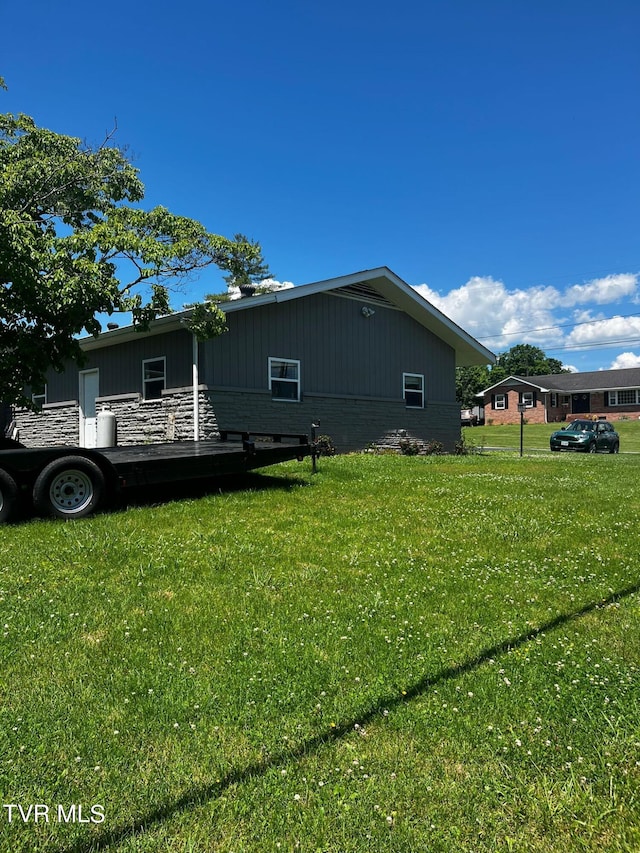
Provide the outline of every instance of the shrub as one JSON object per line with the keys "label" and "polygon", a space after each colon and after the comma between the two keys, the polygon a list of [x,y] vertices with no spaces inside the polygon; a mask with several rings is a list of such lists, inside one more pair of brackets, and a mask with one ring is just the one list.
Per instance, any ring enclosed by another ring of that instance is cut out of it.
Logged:
{"label": "shrub", "polygon": [[428,442],[424,445],[423,452],[427,455],[439,455],[444,453],[444,446],[441,442],[434,440]]}
{"label": "shrub", "polygon": [[400,452],[404,455],[409,456],[418,455],[420,452],[420,447],[417,441],[411,440],[405,438],[400,440],[399,444]]}
{"label": "shrub", "polygon": [[317,456],[334,456],[336,452],[336,449],[330,436],[328,435],[319,435],[314,444]]}

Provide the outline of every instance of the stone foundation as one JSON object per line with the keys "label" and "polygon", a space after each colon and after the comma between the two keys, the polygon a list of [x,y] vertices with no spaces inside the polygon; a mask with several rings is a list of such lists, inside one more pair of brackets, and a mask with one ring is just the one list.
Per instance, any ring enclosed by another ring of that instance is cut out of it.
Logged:
{"label": "stone foundation", "polygon": [[[114,413],[116,420],[116,443],[121,446],[163,442],[177,440],[193,440],[193,391],[189,388],[165,390],[161,399],[145,401],[136,393],[96,399],[97,412],[104,408]],[[78,401],[68,401],[63,403],[46,404],[39,413],[21,410],[16,413],[20,441],[28,447],[66,445],[78,446],[79,440],[79,422],[80,414]],[[210,396],[204,389],[199,389],[199,440],[216,439],[219,435],[215,413],[212,407]]]}
{"label": "stone foundation", "polygon": [[[165,391],[161,399],[155,400],[143,400],[139,394],[135,394],[98,398],[97,409],[106,408],[114,414],[116,419],[116,441],[119,446],[177,441],[194,440],[193,393],[191,388]],[[219,435],[215,413],[212,408],[209,397],[204,390],[199,390],[199,434],[197,438],[201,440],[216,439]]]}
{"label": "stone foundation", "polygon": [[34,412],[20,409],[16,411],[15,419],[19,433],[19,440],[28,447],[68,445],[77,446],[79,442],[79,405],[77,401],[66,401],[52,404],[45,404],[41,412]]}
{"label": "stone foundation", "polygon": [[[433,442],[440,442],[446,452],[452,452],[460,437],[460,411],[457,403],[428,402],[423,409],[408,409],[402,400],[384,400],[368,398],[349,398],[308,393],[300,403],[273,401],[269,392],[207,388],[202,385],[199,390],[199,440],[218,439],[220,429],[254,432],[303,434],[311,437],[312,423],[318,423],[316,435],[330,435],[338,453],[385,446],[399,451],[404,441],[416,443],[420,449]],[[159,400],[142,400],[138,393],[98,398],[95,404],[98,412],[104,407],[113,413],[116,419],[116,443],[121,446],[185,440],[193,440],[193,391],[188,387],[166,390]],[[21,411],[16,416],[21,441],[27,446],[79,445],[79,406],[76,400],[44,405],[41,413]]]}

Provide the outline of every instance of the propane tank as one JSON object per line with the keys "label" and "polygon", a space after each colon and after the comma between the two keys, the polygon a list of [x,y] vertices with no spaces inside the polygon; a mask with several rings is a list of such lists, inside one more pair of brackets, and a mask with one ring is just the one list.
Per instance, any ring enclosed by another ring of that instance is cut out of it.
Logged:
{"label": "propane tank", "polygon": [[114,413],[103,406],[97,417],[97,448],[115,447],[116,443],[116,419]]}

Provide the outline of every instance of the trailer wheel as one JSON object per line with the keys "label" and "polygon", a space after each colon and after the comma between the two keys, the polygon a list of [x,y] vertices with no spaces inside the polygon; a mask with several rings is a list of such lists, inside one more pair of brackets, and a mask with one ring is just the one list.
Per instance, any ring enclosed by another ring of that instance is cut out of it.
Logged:
{"label": "trailer wheel", "polygon": [[16,502],[18,491],[17,486],[14,480],[9,474],[0,469],[0,523],[6,522],[10,517]]}
{"label": "trailer wheel", "polygon": [[92,461],[80,456],[69,456],[52,461],[42,470],[36,480],[33,491],[33,503],[39,511],[48,516],[67,519],[85,517],[92,514],[98,507],[104,494],[105,482],[102,470]]}

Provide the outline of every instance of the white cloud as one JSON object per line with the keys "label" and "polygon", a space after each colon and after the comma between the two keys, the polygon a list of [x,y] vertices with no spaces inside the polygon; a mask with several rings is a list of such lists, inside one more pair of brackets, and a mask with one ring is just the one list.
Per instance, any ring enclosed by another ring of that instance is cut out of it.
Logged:
{"label": "white cloud", "polygon": [[575,327],[566,338],[566,345],[603,344],[607,342],[624,342],[636,338],[640,338],[640,317],[622,316],[617,316],[607,319],[600,319]]}
{"label": "white cloud", "polygon": [[637,355],[631,352],[620,353],[611,364],[610,369],[619,369],[640,367],[640,354]]}
{"label": "white cloud", "polygon": [[640,317],[622,316],[607,318],[602,310],[603,306],[623,300],[633,303],[640,298],[639,275],[625,273],[607,276],[561,289],[551,286],[539,285],[526,289],[508,289],[502,281],[487,277],[473,277],[461,286],[442,296],[425,284],[415,287],[419,293],[467,331],[495,352],[501,352],[518,343],[531,343],[544,349],[577,348],[609,342],[640,338]]}
{"label": "white cloud", "polygon": [[272,291],[293,288],[294,286],[293,282],[287,281],[281,282],[272,278],[268,278],[261,281],[258,285],[262,288],[267,288]]}
{"label": "white cloud", "polygon": [[[289,281],[281,282],[272,278],[267,278],[256,284],[256,286],[268,292],[273,292],[294,287],[293,283]],[[228,290],[230,300],[236,300],[242,298],[242,293],[238,287],[230,287]]]}
{"label": "white cloud", "polygon": [[562,298],[562,305],[570,307],[581,304],[589,303],[602,305],[612,303],[621,299],[634,297],[638,291],[638,276],[631,274],[616,274],[593,280],[580,285],[573,285],[566,290]]}
{"label": "white cloud", "polygon": [[495,350],[507,348],[525,337],[529,343],[558,342],[562,334],[554,328],[559,321],[551,310],[559,305],[560,296],[556,288],[541,286],[528,289],[507,290],[503,282],[489,277],[473,277],[464,285],[442,296],[424,284],[415,287],[420,294],[477,339],[483,339],[488,347]]}

